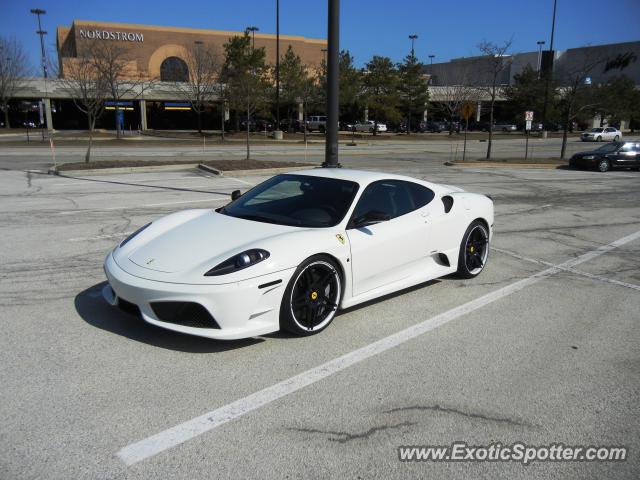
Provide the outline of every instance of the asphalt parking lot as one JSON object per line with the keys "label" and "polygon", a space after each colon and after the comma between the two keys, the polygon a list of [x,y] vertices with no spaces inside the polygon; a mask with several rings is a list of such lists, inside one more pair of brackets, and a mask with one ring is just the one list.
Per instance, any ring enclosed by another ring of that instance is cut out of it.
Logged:
{"label": "asphalt parking lot", "polygon": [[[4,421],[0,433],[0,478],[13,478],[639,478],[640,467],[640,172],[618,171],[605,174],[567,170],[452,168],[410,152],[384,157],[353,156],[341,160],[346,167],[372,168],[421,177],[493,196],[497,208],[493,248],[486,270],[475,280],[442,279],[341,313],[326,331],[314,337],[296,338],[281,334],[228,343],[180,335],[156,328],[105,304],[99,293],[104,281],[102,262],[107,252],[129,232],[159,216],[185,208],[212,208],[226,203],[232,190],[248,188],[265,177],[218,178],[191,171],[67,178],[14,170],[0,171],[1,203],[0,298],[4,332],[0,339],[0,413]],[[399,445],[448,445],[456,440],[473,444],[508,443],[628,446],[630,455],[626,462],[510,463],[483,462],[409,463],[398,461]],[[216,427],[143,459],[128,455],[131,446],[160,433],[175,440],[167,430],[241,400],[301,374],[309,384],[279,396]],[[425,331],[313,381],[319,367],[419,324]]]}

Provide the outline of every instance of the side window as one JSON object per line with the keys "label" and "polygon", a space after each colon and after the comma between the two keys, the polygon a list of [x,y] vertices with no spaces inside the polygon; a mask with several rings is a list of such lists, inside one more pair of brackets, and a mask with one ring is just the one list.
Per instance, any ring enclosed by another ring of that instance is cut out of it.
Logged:
{"label": "side window", "polygon": [[433,191],[424,186],[412,183],[407,183],[410,189],[413,198],[415,209],[419,209],[426,205],[432,201],[435,195]]}
{"label": "side window", "polygon": [[434,193],[425,187],[409,182],[394,180],[384,180],[375,182],[367,187],[358,202],[354,211],[354,218],[357,218],[371,211],[377,211],[388,214],[391,219],[404,215],[424,206],[434,198]]}
{"label": "side window", "polygon": [[611,127],[607,127],[609,128],[606,128],[606,132],[607,132],[611,133],[616,131],[616,129]]}

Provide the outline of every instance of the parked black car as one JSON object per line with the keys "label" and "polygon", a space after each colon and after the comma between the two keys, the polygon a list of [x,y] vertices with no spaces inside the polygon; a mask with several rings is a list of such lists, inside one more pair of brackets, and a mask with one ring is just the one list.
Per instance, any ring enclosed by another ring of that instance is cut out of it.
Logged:
{"label": "parked black car", "polygon": [[570,159],[569,166],[573,168],[579,168],[596,169],[601,172],[605,172],[615,168],[627,168],[640,169],[640,141],[632,141],[614,142],[608,143],[593,151],[582,152],[574,154]]}
{"label": "parked black car", "polygon": [[[252,118],[249,123],[249,130],[258,132],[263,131],[273,131],[273,126],[274,126],[272,122],[266,119],[256,118]],[[246,130],[247,126],[247,119],[242,119],[240,123],[241,130]]]}
{"label": "parked black car", "polygon": [[280,122],[280,130],[291,133],[304,132],[304,123],[296,119],[282,119]]}
{"label": "parked black car", "polygon": [[354,126],[355,122],[340,121],[339,124],[339,130],[342,131],[354,131]]}
{"label": "parked black car", "polygon": [[421,122],[421,131],[427,131],[433,133],[440,133],[443,131],[447,130],[447,126],[446,122],[436,121],[428,121],[426,122]]}

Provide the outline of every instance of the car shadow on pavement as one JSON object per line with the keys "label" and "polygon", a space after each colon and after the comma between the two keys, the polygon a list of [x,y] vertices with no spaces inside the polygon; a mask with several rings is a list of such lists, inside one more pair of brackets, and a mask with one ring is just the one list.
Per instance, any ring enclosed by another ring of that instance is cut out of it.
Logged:
{"label": "car shadow on pavement", "polygon": [[161,348],[189,353],[216,353],[251,346],[266,340],[259,338],[255,338],[233,341],[221,341],[183,334],[163,329],[144,322],[141,318],[123,311],[110,305],[102,298],[101,291],[106,282],[101,282],[79,293],[75,298],[74,302],[76,310],[83,320],[94,327],[146,344]]}
{"label": "car shadow on pavement", "polygon": [[425,282],[376,298],[339,311],[336,316],[345,314],[383,302],[427,287],[440,283],[441,279],[436,279]]}
{"label": "car shadow on pavement", "polygon": [[[406,288],[396,292],[391,293],[345,309],[339,310],[336,314],[334,321],[343,315],[392,299],[436,284],[440,283],[441,279],[435,279],[423,283]],[[301,337],[283,330],[269,334],[264,335],[265,338],[294,339],[300,339]]]}

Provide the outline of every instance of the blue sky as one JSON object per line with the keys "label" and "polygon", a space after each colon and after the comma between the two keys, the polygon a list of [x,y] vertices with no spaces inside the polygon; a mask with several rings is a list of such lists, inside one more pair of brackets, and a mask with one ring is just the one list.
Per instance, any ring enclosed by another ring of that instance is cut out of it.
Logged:
{"label": "blue sky", "polygon": [[[513,38],[512,52],[535,51],[537,40],[549,41],[553,0],[341,0],[341,48],[349,49],[360,67],[374,54],[386,55],[399,62],[410,49],[409,34],[417,34],[416,53],[426,64],[430,53],[436,55],[435,62],[477,54],[477,44],[483,39],[498,42]],[[154,0],[84,0],[0,0],[0,35],[14,37],[23,43],[34,66],[38,65],[39,41],[36,33],[36,18],[28,10],[36,7],[48,10],[43,19],[43,29],[49,32],[46,45],[48,52],[55,52],[55,31],[57,25],[69,25],[75,19],[228,30],[241,30],[250,25],[257,25],[263,33],[275,33],[275,0]],[[640,40],[640,0],[558,0],[555,45],[558,50],[586,45]],[[327,1],[323,0],[280,0],[281,18],[281,33],[320,38],[326,38]]]}

